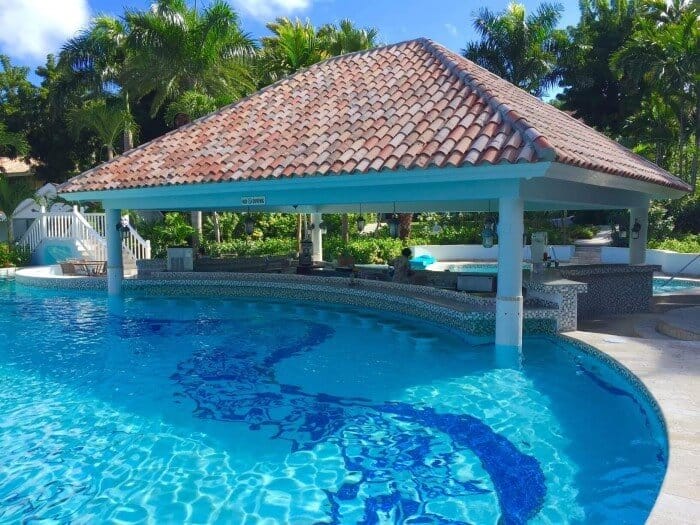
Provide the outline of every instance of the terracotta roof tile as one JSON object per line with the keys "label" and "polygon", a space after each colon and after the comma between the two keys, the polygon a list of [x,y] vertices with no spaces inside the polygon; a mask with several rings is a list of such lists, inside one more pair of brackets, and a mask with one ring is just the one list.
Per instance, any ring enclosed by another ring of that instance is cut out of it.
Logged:
{"label": "terracotta roof tile", "polygon": [[238,102],[139,147],[70,180],[62,188],[63,192],[103,190],[281,177],[289,177],[445,166],[461,167],[482,163],[511,163],[553,161],[685,190],[689,187],[680,180],[561,111],[532,96],[460,56],[428,40],[419,39],[327,60],[278,82]]}

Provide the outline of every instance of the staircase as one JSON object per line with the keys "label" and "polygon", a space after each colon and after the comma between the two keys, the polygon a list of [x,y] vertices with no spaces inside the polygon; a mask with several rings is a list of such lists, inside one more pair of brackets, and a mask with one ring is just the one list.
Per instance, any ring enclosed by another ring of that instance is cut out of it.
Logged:
{"label": "staircase", "polygon": [[[78,251],[84,259],[90,260],[105,261],[107,257],[106,228],[106,219],[104,213],[94,213],[82,214],[75,206],[72,212],[43,212],[35,220],[17,244],[25,248],[32,254],[45,240],[63,240],[74,241]],[[151,259],[151,250],[150,241],[144,240],[128,222],[128,217],[122,222],[128,226],[128,233],[122,243],[124,266],[126,270],[135,269],[137,260]]]}
{"label": "staircase", "polygon": [[601,246],[577,246],[575,248],[574,254],[569,264],[574,265],[584,265],[601,264]]}

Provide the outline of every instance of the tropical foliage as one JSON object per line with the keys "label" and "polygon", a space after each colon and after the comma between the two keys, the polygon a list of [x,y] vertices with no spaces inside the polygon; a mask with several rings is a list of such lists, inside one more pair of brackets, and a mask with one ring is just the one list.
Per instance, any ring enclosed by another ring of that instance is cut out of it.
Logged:
{"label": "tropical foliage", "polygon": [[7,222],[8,240],[13,243],[14,240],[12,216],[17,207],[20,203],[34,194],[34,190],[30,183],[23,179],[12,181],[0,173],[0,210],[4,215]]}
{"label": "tropical foliage", "polygon": [[82,107],[75,107],[68,111],[66,115],[68,129],[78,136],[85,130],[94,132],[101,148],[105,148],[107,161],[114,157],[115,142],[126,134],[132,138],[136,130],[136,126],[130,113],[121,108],[109,105],[107,100],[94,100],[88,102]]}
{"label": "tropical foliage", "polygon": [[26,266],[29,262],[29,253],[20,247],[14,246],[9,243],[0,243],[0,268],[15,267]]}
{"label": "tropical foliage", "polygon": [[482,8],[475,14],[473,24],[475,30],[480,37],[480,41],[470,42],[463,51],[465,57],[488,69],[534,95],[541,96],[547,90],[555,85],[559,77],[557,62],[559,53],[566,41],[565,32],[556,28],[563,9],[560,4],[543,3],[532,13],[528,15],[523,4],[510,3],[504,12],[495,13],[488,8]]}
{"label": "tropical foliage", "polygon": [[7,131],[6,125],[0,122],[0,150],[11,150],[16,155],[23,155],[27,153],[29,149],[29,146],[24,136],[20,133],[15,133]]}
{"label": "tropical foliage", "polygon": [[[224,0],[198,4],[181,0],[156,0],[149,9],[128,9],[120,16],[98,16],[35,71],[39,86],[29,81],[29,69],[11,64],[8,57],[0,55],[0,155],[28,156],[37,160],[36,174],[41,180],[59,182],[184,123],[207,114],[281,78],[333,56],[370,49],[380,44],[377,29],[359,27],[348,19],[318,27],[308,20],[276,19],[267,24],[269,34],[256,41],[246,32],[236,11]],[[465,44],[464,55],[536,96],[551,98],[551,102],[693,184],[697,179],[699,144],[700,29],[698,3],[691,0],[580,0],[580,21],[568,28],[560,28],[562,5],[548,2],[529,9],[515,2],[499,13],[485,7],[474,12],[471,22],[478,38]],[[205,215],[201,237],[205,247],[213,253],[288,252],[289,239],[302,233],[302,217],[255,213],[256,229],[246,238],[241,214],[224,212]],[[479,242],[483,214],[422,215],[400,214],[401,236],[415,242]],[[345,249],[366,262],[391,258],[406,241],[390,240],[384,228],[369,237],[357,234],[353,215],[323,217],[330,227],[325,249],[330,255]],[[696,194],[677,201],[654,204],[652,236],[685,238],[700,231],[700,197]],[[185,214],[167,215],[164,223],[144,233],[158,245],[187,243],[194,233]],[[548,214],[527,214],[531,228],[547,229],[553,242],[566,242],[570,236],[590,236],[595,231],[580,225],[565,231],[551,227]],[[614,218],[608,211],[596,215],[595,224],[611,223]],[[577,223],[594,222],[590,213],[577,213]]]}
{"label": "tropical foliage", "polygon": [[201,11],[188,7],[184,0],[160,0],[148,11],[128,11],[124,18],[129,31],[126,41],[129,52],[126,68],[127,76],[125,86],[140,98],[152,94],[151,113],[154,117],[161,107],[190,93],[197,93],[211,98],[219,106],[229,103],[256,89],[251,74],[250,61],[254,54],[256,46],[252,38],[241,29],[238,14],[223,0],[215,0]]}

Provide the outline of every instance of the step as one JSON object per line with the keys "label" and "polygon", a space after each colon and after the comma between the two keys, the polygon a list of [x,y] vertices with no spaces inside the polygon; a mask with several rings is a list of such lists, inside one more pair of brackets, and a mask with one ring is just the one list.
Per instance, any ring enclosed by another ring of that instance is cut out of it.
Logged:
{"label": "step", "polygon": [[659,332],[672,338],[687,341],[700,341],[700,306],[693,306],[693,307],[673,309],[665,313],[660,320],[657,326]]}
{"label": "step", "polygon": [[633,330],[635,337],[647,339],[673,340],[675,339],[659,332],[657,328],[659,324],[659,318],[652,318],[650,319],[646,319],[635,324]]}

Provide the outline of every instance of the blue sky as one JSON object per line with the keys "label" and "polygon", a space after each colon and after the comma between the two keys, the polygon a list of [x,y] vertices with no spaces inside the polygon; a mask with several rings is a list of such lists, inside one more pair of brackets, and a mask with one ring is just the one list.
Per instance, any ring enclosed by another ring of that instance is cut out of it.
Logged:
{"label": "blue sky", "polygon": [[[462,49],[467,41],[475,38],[471,25],[471,14],[481,6],[487,6],[493,10],[502,10],[509,0],[432,0],[228,0],[240,12],[243,28],[257,38],[266,34],[265,22],[277,16],[307,18],[317,25],[349,18],[359,25],[377,27],[382,42],[389,43],[426,36],[456,51]],[[14,63],[29,66],[33,69],[44,62],[46,53],[57,51],[63,41],[87,23],[97,13],[122,14],[125,7],[140,9],[149,7],[151,0],[0,0],[0,53],[9,55]],[[579,12],[577,0],[563,0],[564,12],[561,27],[577,23]],[[528,10],[535,8],[541,2],[534,0],[523,0]],[[197,0],[200,6],[206,4],[208,0]]]}

